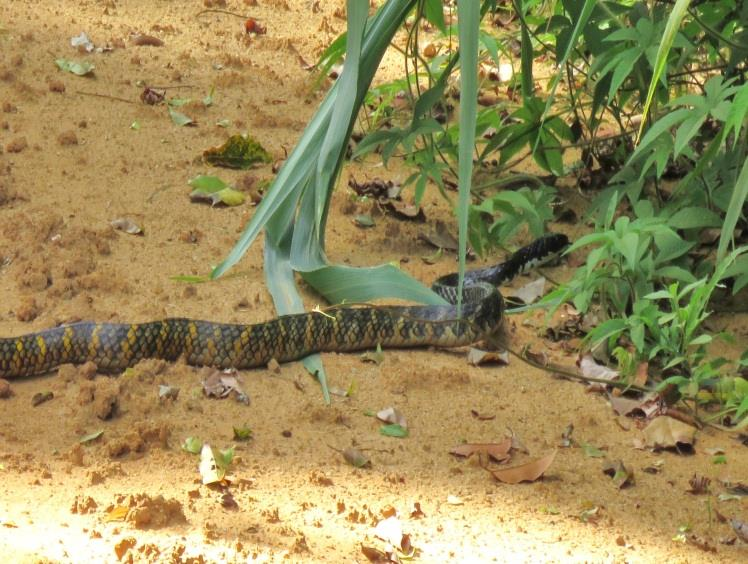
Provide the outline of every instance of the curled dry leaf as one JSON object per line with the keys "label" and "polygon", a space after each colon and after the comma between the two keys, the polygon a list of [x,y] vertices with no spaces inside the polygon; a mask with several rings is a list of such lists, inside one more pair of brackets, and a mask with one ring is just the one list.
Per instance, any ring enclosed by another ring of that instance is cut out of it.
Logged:
{"label": "curled dry leaf", "polygon": [[145,104],[150,105],[156,105],[164,101],[165,97],[165,91],[161,90],[157,90],[149,87],[145,87],[140,96],[141,101]]}
{"label": "curled dry leaf", "polygon": [[390,200],[382,204],[382,207],[387,211],[391,213],[395,218],[408,221],[412,221],[422,223],[426,221],[426,217],[421,207],[396,200]]}
{"label": "curled dry leaf", "polygon": [[617,414],[632,417],[650,419],[657,415],[660,415],[664,406],[663,400],[660,394],[654,393],[647,395],[640,399],[633,399],[609,394],[608,397],[611,406]]}
{"label": "curled dry leaf", "polygon": [[132,220],[128,218],[117,218],[110,222],[111,226],[116,229],[132,235],[143,235],[143,232],[139,225],[138,225]]}
{"label": "curled dry leaf", "polygon": [[355,467],[359,468],[370,467],[371,465],[369,458],[356,448],[352,447],[349,447],[342,451],[342,455],[345,461],[349,464]]}
{"label": "curled dry leaf", "polygon": [[455,446],[449,452],[455,456],[464,457],[469,457],[475,454],[485,454],[492,458],[498,462],[506,462],[510,457],[510,452],[512,445],[512,439],[509,437],[499,443],[466,443]]}
{"label": "curled dry leaf", "polygon": [[232,392],[236,394],[236,400],[242,403],[249,404],[249,397],[244,392],[241,387],[237,374],[235,370],[222,371],[214,371],[202,382],[204,393],[209,397],[213,397],[221,399],[228,397]]}
{"label": "curled dry leaf", "polygon": [[387,553],[376,548],[368,546],[361,544],[361,550],[365,557],[371,562],[375,564],[389,564],[394,562]]}
{"label": "curled dry leaf", "polygon": [[603,463],[603,473],[612,477],[614,485],[619,489],[625,488],[634,484],[634,475],[633,470],[627,469],[621,460],[614,462],[606,459]]}
{"label": "curled dry leaf", "polygon": [[593,378],[597,380],[610,381],[614,381],[618,380],[620,373],[605,366],[597,363],[591,354],[587,354],[577,360],[577,364],[580,374],[586,378]]}
{"label": "curled dry leaf", "polygon": [[711,479],[705,476],[699,475],[695,473],[689,480],[689,489],[686,490],[687,492],[692,494],[697,495],[703,494],[708,492],[708,487],[711,482]]}
{"label": "curled dry leaf", "polygon": [[667,448],[674,448],[678,450],[688,449],[692,449],[695,438],[696,429],[674,418],[665,416],[654,418],[647,427],[643,430],[645,443],[646,446],[655,450]]}
{"label": "curled dry leaf", "polygon": [[501,365],[509,365],[509,355],[508,351],[485,351],[471,347],[467,356],[467,363],[473,366],[477,366],[484,364],[495,363]]}
{"label": "curled dry leaf", "polygon": [[389,407],[379,411],[376,416],[381,421],[387,423],[395,424],[400,426],[404,429],[407,429],[407,421],[405,416],[398,410],[392,407]]}
{"label": "curled dry leaf", "polygon": [[523,464],[509,468],[504,469],[490,470],[495,479],[501,482],[509,484],[515,484],[526,481],[531,482],[535,481],[541,477],[550,466],[555,458],[557,451],[555,450],[547,455],[539,459]]}

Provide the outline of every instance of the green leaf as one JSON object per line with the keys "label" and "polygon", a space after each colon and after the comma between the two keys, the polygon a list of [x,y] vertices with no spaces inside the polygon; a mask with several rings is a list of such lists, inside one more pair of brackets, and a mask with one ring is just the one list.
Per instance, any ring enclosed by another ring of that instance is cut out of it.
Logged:
{"label": "green leaf", "polygon": [[594,445],[586,443],[582,443],[581,447],[585,455],[585,456],[593,458],[601,458],[605,456],[605,453]]}
{"label": "green leaf", "polygon": [[253,432],[249,426],[245,425],[238,427],[233,427],[233,439],[240,441],[247,441],[251,439]]}
{"label": "green leaf", "polygon": [[187,437],[181,446],[183,450],[192,454],[200,454],[202,449],[203,443],[199,438],[190,436],[192,437]]}
{"label": "green leaf", "polygon": [[683,208],[678,211],[669,218],[667,222],[669,226],[678,229],[689,229],[707,227],[715,227],[722,224],[722,220],[720,216],[707,208],[693,206]]}
{"label": "green leaf", "polygon": [[407,428],[405,428],[398,424],[389,424],[381,426],[379,430],[381,435],[397,438],[406,438],[409,433]]}
{"label": "green leaf", "polygon": [[258,163],[269,163],[273,161],[272,157],[256,139],[250,135],[243,135],[237,134],[231,136],[224,144],[218,147],[211,148],[203,152],[203,157],[205,161],[214,166],[218,166],[235,169],[247,169]]}
{"label": "green leaf", "polygon": [[61,58],[54,61],[59,69],[79,76],[84,76],[92,73],[95,69],[94,65],[86,61],[75,61]]}
{"label": "green leaf", "polygon": [[207,200],[214,206],[220,203],[230,206],[235,206],[244,203],[245,199],[245,194],[229,187],[218,178],[210,176],[199,176],[188,181],[191,185],[196,186],[189,196],[196,200]]}
{"label": "green leaf", "polygon": [[645,117],[642,121],[636,138],[641,140],[643,132],[654,96],[656,90],[667,65],[667,59],[671,48],[674,42],[682,21],[689,7],[690,0],[675,0],[674,6],[668,17],[663,35],[658,47],[652,76],[650,82],[643,111]]}
{"label": "green leaf", "polygon": [[180,126],[192,126],[197,124],[190,117],[182,113],[175,110],[170,106],[168,106],[168,111],[172,121],[175,125]]}
{"label": "green leaf", "polygon": [[207,175],[198,175],[189,180],[188,184],[194,188],[197,189],[212,191],[218,191],[230,186],[218,177]]}
{"label": "green leaf", "polygon": [[468,217],[471,195],[471,186],[477,107],[477,91],[478,41],[480,25],[480,4],[474,0],[458,0],[459,36],[460,62],[460,86],[461,98],[459,122],[460,133],[458,155],[458,204],[457,208],[458,222],[458,255],[459,259],[458,282],[458,296],[457,307],[459,313],[462,303],[462,293],[467,249],[468,227]]}
{"label": "green leaf", "polygon": [[740,217],[743,206],[748,199],[748,158],[742,165],[741,171],[734,187],[721,232],[717,254],[717,262],[721,262],[724,258],[727,252],[728,247],[732,241],[735,228]]}
{"label": "green leaf", "polygon": [[442,0],[425,0],[423,5],[424,15],[428,21],[443,33],[447,33],[444,17]]}

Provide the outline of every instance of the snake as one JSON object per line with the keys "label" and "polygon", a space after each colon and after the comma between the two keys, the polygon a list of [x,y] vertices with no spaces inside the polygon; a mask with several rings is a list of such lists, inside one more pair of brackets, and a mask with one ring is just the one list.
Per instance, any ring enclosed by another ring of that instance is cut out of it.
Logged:
{"label": "snake", "polygon": [[95,363],[98,372],[118,373],[147,358],[175,361],[181,357],[190,365],[245,369],[267,366],[273,358],[280,363],[297,360],[318,352],[347,352],[378,347],[399,348],[431,346],[454,347],[472,344],[491,336],[499,329],[504,314],[504,302],[498,287],[516,276],[557,256],[570,244],[564,234],[548,234],[521,248],[500,264],[465,272],[461,303],[458,307],[458,273],[453,273],[437,278],[431,289],[445,300],[445,305],[405,305],[361,306],[343,305],[299,314],[283,315],[267,321],[253,324],[232,324],[181,318],[170,318],[140,323],[105,323],[81,321],[15,337],[0,338],[0,378],[16,378],[44,374],[64,364]]}

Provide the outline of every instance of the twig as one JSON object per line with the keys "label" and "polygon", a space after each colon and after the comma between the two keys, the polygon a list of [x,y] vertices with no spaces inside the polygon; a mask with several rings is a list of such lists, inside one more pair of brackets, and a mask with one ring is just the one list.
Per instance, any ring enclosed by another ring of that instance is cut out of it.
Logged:
{"label": "twig", "polygon": [[82,91],[76,91],[76,94],[109,99],[126,103],[133,104],[138,104],[138,102],[106,94],[94,93]]}

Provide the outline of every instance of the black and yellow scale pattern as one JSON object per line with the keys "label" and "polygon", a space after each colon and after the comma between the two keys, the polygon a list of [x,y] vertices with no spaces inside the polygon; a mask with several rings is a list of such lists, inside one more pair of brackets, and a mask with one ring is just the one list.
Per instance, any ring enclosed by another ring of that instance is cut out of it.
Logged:
{"label": "black and yellow scale pattern", "polygon": [[[521,249],[500,265],[467,273],[461,316],[454,305],[430,306],[333,307],[323,311],[284,316],[258,324],[227,324],[181,318],[172,318],[136,324],[81,322],[16,337],[0,338],[0,377],[11,378],[42,374],[66,363],[79,364],[92,360],[102,372],[119,372],[145,358],[157,358],[171,361],[182,357],[191,365],[241,369],[265,366],[272,359],[282,362],[292,361],[316,352],[351,351],[377,347],[459,346],[473,343],[491,334],[500,326],[503,310],[503,300],[496,287],[521,271],[560,253],[569,243],[564,235],[548,235]],[[432,288],[453,305],[456,301],[456,273],[437,279]]]}

